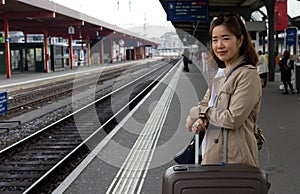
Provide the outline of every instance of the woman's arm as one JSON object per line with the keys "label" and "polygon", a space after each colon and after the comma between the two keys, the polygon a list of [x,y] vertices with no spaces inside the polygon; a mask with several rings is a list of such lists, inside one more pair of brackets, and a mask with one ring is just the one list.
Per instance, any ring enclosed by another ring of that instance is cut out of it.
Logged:
{"label": "woman's arm", "polygon": [[[210,97],[210,89],[207,89],[207,90],[203,98],[198,104],[198,106],[192,107],[190,110],[189,116],[187,117],[185,127],[188,131],[191,131],[192,129],[192,125],[199,119],[199,115],[200,113],[205,113],[206,110],[208,106],[208,102]],[[202,112],[201,111],[202,109]]]}

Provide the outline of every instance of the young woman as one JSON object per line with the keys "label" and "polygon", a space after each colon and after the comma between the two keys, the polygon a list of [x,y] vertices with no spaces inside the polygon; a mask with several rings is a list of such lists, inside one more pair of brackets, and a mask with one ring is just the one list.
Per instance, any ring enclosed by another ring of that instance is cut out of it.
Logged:
{"label": "young woman", "polygon": [[279,65],[280,70],[281,74],[281,81],[283,82],[284,86],[285,92],[281,93],[284,94],[289,94],[288,90],[288,86],[289,86],[291,94],[294,94],[293,86],[291,82],[292,72],[292,65],[289,64],[290,54],[291,53],[287,50],[285,50],[283,54],[283,58],[280,60]]}
{"label": "young woman", "polygon": [[[256,65],[258,61],[258,57],[255,50],[252,45],[251,40],[246,27],[240,17],[234,14],[220,16],[212,21],[210,26],[211,48],[211,55],[220,68],[208,89],[205,95],[196,108],[192,108],[189,116],[186,121],[186,128],[190,131],[197,133],[205,130],[206,134],[202,143],[202,164],[218,164],[223,162],[223,139],[222,128],[228,128],[228,163],[237,163],[258,166],[258,150],[257,141],[254,134],[260,108],[262,92],[261,81],[256,69]],[[241,64],[243,65],[231,72],[236,67]],[[208,123],[211,125],[207,128]]]}

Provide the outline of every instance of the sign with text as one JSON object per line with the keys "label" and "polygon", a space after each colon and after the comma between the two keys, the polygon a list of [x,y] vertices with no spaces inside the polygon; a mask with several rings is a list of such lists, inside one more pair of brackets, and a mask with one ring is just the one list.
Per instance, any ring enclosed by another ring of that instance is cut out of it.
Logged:
{"label": "sign with text", "polygon": [[71,35],[75,34],[75,28],[73,26],[69,26],[68,29],[68,34]]}
{"label": "sign with text", "polygon": [[166,4],[167,21],[186,20],[200,20],[205,21],[209,20],[209,11],[208,0],[198,0],[194,1],[167,1]]}
{"label": "sign with text", "polygon": [[7,112],[7,92],[0,92],[0,115],[1,115]]}
{"label": "sign with text", "polygon": [[297,35],[298,31],[297,28],[293,27],[295,28],[288,28],[285,30],[286,36],[286,46],[298,45],[297,44]]}

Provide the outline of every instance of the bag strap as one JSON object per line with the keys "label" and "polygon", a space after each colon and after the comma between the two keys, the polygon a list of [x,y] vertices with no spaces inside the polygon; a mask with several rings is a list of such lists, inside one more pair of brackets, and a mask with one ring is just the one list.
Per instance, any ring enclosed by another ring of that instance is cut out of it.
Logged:
{"label": "bag strap", "polygon": [[[228,154],[227,156],[228,152],[228,129],[222,127],[223,135],[223,163],[222,161],[221,165],[227,165],[228,159]],[[232,74],[234,71],[243,66],[247,64],[248,63],[242,63],[234,67],[230,73],[229,73],[224,82],[225,83]]]}
{"label": "bag strap", "polygon": [[242,63],[234,67],[230,73],[229,73],[224,82],[225,83],[232,74],[234,71],[243,66],[247,64],[248,63]]}

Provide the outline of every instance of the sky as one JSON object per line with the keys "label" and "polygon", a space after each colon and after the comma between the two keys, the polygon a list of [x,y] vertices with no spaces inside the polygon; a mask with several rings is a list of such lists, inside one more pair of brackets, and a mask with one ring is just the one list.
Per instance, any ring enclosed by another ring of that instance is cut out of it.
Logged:
{"label": "sky", "polygon": [[288,0],[288,6],[287,4],[288,8],[288,15],[292,17],[292,18],[300,15],[299,9],[300,7],[300,1],[294,0]]}
{"label": "sky", "polygon": [[[164,26],[172,26],[171,22],[166,20],[166,14],[163,8],[158,0],[50,0],[68,7],[75,10],[80,11],[86,14],[94,17],[111,24],[116,25],[123,28],[129,28],[135,26],[140,26],[145,24],[150,24]],[[300,1],[294,0],[288,0],[288,15],[294,17],[299,15]]]}
{"label": "sky", "polygon": [[69,8],[77,10],[111,24],[116,25],[123,28],[127,28],[135,26],[140,26],[146,24],[144,23],[165,26],[172,26],[171,22],[166,20],[166,14],[163,8],[158,0],[71,0],[50,0],[63,5],[67,5]]}

